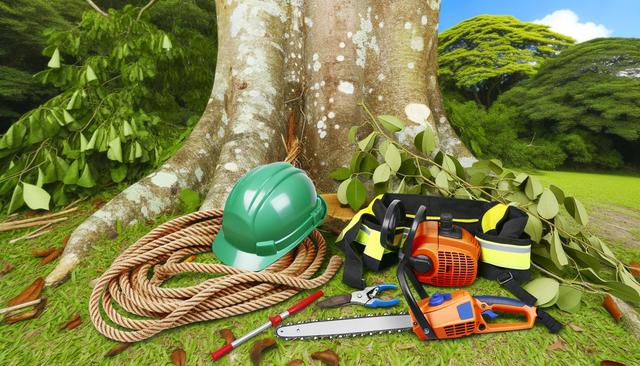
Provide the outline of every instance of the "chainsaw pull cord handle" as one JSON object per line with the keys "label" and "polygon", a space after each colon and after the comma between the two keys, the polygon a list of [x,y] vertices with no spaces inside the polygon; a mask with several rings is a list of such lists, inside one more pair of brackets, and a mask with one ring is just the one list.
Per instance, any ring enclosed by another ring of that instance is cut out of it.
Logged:
{"label": "chainsaw pull cord handle", "polygon": [[[417,279],[411,267],[409,259],[413,251],[413,239],[420,223],[424,221],[426,217],[426,207],[421,204],[417,211],[403,248],[399,252],[400,263],[397,268],[397,278],[402,292],[416,321],[427,339],[435,339],[436,337],[428,321],[416,301],[410,288],[406,280],[408,276],[414,288],[422,299],[426,299],[428,295],[421,283]],[[401,217],[405,217],[403,211]]]}

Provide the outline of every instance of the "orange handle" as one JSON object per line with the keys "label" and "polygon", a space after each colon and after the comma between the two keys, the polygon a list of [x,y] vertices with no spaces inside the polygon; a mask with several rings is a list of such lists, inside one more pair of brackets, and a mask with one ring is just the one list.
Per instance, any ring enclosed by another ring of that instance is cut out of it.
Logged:
{"label": "orange handle", "polygon": [[474,297],[476,307],[481,312],[488,310],[492,310],[509,313],[521,314],[527,317],[525,321],[513,323],[486,323],[480,315],[481,323],[477,329],[479,333],[483,333],[507,331],[529,329],[533,327],[537,316],[536,307],[529,306],[519,301],[509,298],[490,296],[478,296]]}

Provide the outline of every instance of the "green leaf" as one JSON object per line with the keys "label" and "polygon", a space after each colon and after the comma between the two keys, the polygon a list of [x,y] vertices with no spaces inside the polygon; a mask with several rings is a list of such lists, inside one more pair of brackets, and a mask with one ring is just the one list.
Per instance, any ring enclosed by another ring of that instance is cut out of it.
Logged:
{"label": "green leaf", "polygon": [[444,171],[442,170],[437,173],[435,180],[435,183],[437,187],[444,191],[448,191],[449,187],[449,181],[448,179],[449,175]]}
{"label": "green leaf", "polygon": [[122,164],[117,167],[110,170],[110,174],[113,182],[117,183],[121,182],[126,178],[127,174],[127,166],[123,164]]}
{"label": "green leaf", "polygon": [[560,285],[559,290],[559,295],[558,299],[556,303],[559,308],[564,311],[571,313],[575,313],[579,310],[582,296],[582,292],[579,290],[569,286],[564,285]]}
{"label": "green leaf", "polygon": [[589,268],[583,268],[585,269],[580,269],[580,273],[594,283],[602,285],[608,288],[610,293],[615,296],[619,297],[624,300],[636,303],[640,301],[640,292],[635,288],[620,282],[616,281],[608,280],[604,279],[597,274],[593,269]]}
{"label": "green leaf", "polygon": [[23,183],[23,199],[26,204],[30,208],[34,210],[41,209],[48,210],[51,197],[45,190],[38,186],[26,183]]}
{"label": "green leaf", "polygon": [[523,288],[537,299],[536,306],[546,307],[551,306],[555,303],[554,299],[557,299],[559,294],[559,284],[557,280],[551,278],[543,277],[539,277],[525,284]]}
{"label": "green leaf", "polygon": [[57,180],[62,181],[64,178],[68,169],[69,169],[69,164],[62,158],[58,156],[55,156],[55,169],[57,177]]}
{"label": "green leaf", "polygon": [[21,184],[17,183],[13,191],[12,195],[8,208],[8,213],[10,214],[20,208],[24,203],[23,194],[23,190]]}
{"label": "green leaf", "polygon": [[56,48],[53,53],[47,65],[50,68],[60,68],[61,64],[60,63],[60,55],[59,50],[60,49]]}
{"label": "green leaf", "polygon": [[414,140],[414,144],[418,150],[425,154],[425,155],[430,156],[433,151],[436,147],[436,143],[434,134],[432,128],[428,125],[423,131],[417,134]]}
{"label": "green leaf", "polygon": [[383,163],[376,168],[373,174],[373,180],[374,184],[386,182],[389,180],[391,174],[391,170],[389,166],[385,163]]}
{"label": "green leaf", "polygon": [[361,208],[364,203],[366,199],[366,189],[363,183],[359,179],[355,178],[349,182],[346,191],[347,201],[353,210],[357,211]]}
{"label": "green leaf", "polygon": [[330,175],[331,178],[337,181],[343,181],[347,179],[351,176],[351,172],[349,168],[345,167],[339,167],[331,172]]}
{"label": "green leaf", "polygon": [[457,172],[455,163],[449,155],[445,154],[443,157],[442,166],[443,169],[448,172],[450,176],[454,176]]}
{"label": "green leaf", "polygon": [[563,248],[562,242],[558,234],[558,231],[554,229],[553,232],[550,243],[550,251],[551,259],[556,266],[561,269],[568,264],[568,259],[566,254]]}
{"label": "green leaf", "polygon": [[354,143],[356,142],[356,138],[358,130],[358,126],[354,126],[350,128],[348,135],[348,141],[353,144]]}
{"label": "green leaf", "polygon": [[75,120],[71,114],[65,109],[64,111],[63,109],[63,117],[65,124],[68,124],[74,122]]}
{"label": "green leaf", "polygon": [[186,213],[197,211],[200,205],[201,201],[199,193],[192,190],[188,188],[183,188],[180,193],[180,199],[183,212],[188,212]]}
{"label": "green leaf", "polygon": [[363,158],[360,164],[360,168],[359,169],[361,172],[372,173],[379,164],[378,160],[377,160],[373,154],[366,152],[368,153],[363,153]]}
{"label": "green leaf", "polygon": [[122,128],[123,128],[123,136],[126,137],[130,136],[134,133],[133,132],[131,125],[128,121],[124,120]]}
{"label": "green leaf", "polygon": [[379,134],[376,132],[371,132],[367,137],[362,140],[358,142],[358,146],[361,151],[366,152],[370,151],[374,144],[377,136]]}
{"label": "green leaf", "polygon": [[515,185],[520,185],[529,177],[527,174],[523,173],[519,173],[514,179],[514,182],[517,184]]}
{"label": "green leaf", "polygon": [[109,149],[107,153],[108,160],[109,159],[115,161],[123,162],[122,155],[122,151],[121,142],[119,137],[116,137],[116,138],[110,141],[109,144]]}
{"label": "green leaf", "polygon": [[588,225],[589,218],[586,210],[580,201],[573,197],[566,197],[564,201],[565,207],[571,216],[579,223],[584,226]]}
{"label": "green leaf", "polygon": [[165,34],[163,37],[162,44],[162,48],[166,50],[170,50],[172,48],[172,44],[171,41],[167,35]]}
{"label": "green leaf", "polygon": [[541,217],[548,220],[552,219],[558,214],[559,210],[559,206],[555,196],[549,189],[544,189],[538,201],[537,210]]}
{"label": "green leaf", "polygon": [[135,158],[137,159],[142,157],[143,156],[143,152],[141,144],[137,141],[136,140],[134,144],[135,154]]}
{"label": "green leaf", "polygon": [[76,90],[72,95],[67,105],[66,109],[68,110],[72,110],[78,108],[79,108],[80,104],[80,97],[79,99],[80,91],[78,90]]}
{"label": "green leaf", "polygon": [[85,147],[86,147],[85,151],[88,150],[94,149],[98,140],[101,139],[103,133],[102,129],[98,128],[93,133],[89,141],[88,142]]}
{"label": "green leaf", "polygon": [[86,74],[86,78],[87,82],[91,82],[98,79],[97,78],[97,77],[94,70],[93,69],[90,65],[87,65]]}
{"label": "green leaf", "polygon": [[386,151],[384,155],[384,161],[388,164],[392,171],[396,172],[401,166],[402,160],[400,152],[397,147],[393,144],[389,144]]}
{"label": "green leaf", "polygon": [[345,180],[338,186],[337,193],[337,197],[339,201],[342,205],[346,205],[350,203],[349,202],[347,196],[347,188],[351,182],[352,178],[348,178],[350,179]]}
{"label": "green leaf", "polygon": [[398,118],[394,116],[388,115],[382,115],[377,118],[380,123],[386,129],[391,132],[397,132],[402,130],[405,126],[403,122]]}
{"label": "green leaf", "polygon": [[82,174],[78,180],[76,184],[79,186],[86,188],[91,188],[97,185],[91,173],[89,166],[89,164],[85,164]]}
{"label": "green leaf", "polygon": [[63,179],[63,183],[67,185],[71,185],[76,184],[79,178],[79,169],[78,164],[79,166],[78,160],[74,160],[66,171]]}
{"label": "green leaf", "polygon": [[350,171],[354,173],[356,173],[360,172],[360,167],[362,160],[364,157],[364,153],[360,151],[356,151],[352,156],[350,163]]}
{"label": "green leaf", "polygon": [[525,188],[525,193],[529,199],[534,200],[541,194],[543,193],[543,187],[539,180],[538,179],[531,176],[529,176],[526,183]]}
{"label": "green leaf", "polygon": [[408,188],[405,182],[405,181],[404,177],[399,184],[395,191],[395,193],[398,193],[403,194],[408,192]]}
{"label": "green leaf", "polygon": [[83,152],[89,149],[87,147],[89,143],[89,142],[86,138],[82,132],[80,132],[80,151]]}
{"label": "green leaf", "polygon": [[531,238],[534,242],[539,243],[542,237],[543,229],[542,223],[535,215],[528,214],[528,218],[527,223],[525,227],[525,231]]}
{"label": "green leaf", "polygon": [[561,189],[553,184],[549,186],[549,188],[554,194],[558,202],[558,204],[563,204],[565,199],[565,195],[562,189]]}

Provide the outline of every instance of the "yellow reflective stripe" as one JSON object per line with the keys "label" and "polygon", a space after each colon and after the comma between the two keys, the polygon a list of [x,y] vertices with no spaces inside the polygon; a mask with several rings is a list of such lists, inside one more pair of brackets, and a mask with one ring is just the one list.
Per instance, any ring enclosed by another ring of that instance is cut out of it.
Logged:
{"label": "yellow reflective stripe", "polygon": [[531,249],[531,245],[523,246],[513,245],[501,243],[497,243],[476,237],[481,246],[481,261],[490,264],[500,267],[521,270],[529,269],[531,261],[530,259]]}
{"label": "yellow reflective stripe", "polygon": [[499,203],[494,206],[485,212],[482,218],[482,224],[481,222],[483,232],[487,232],[496,228],[496,226],[498,223],[504,216],[508,207],[509,206]]}
{"label": "yellow reflective stripe", "polygon": [[366,214],[370,214],[373,215],[373,212],[372,207],[375,201],[379,200],[382,196],[383,195],[379,195],[371,201],[369,205],[363,209],[362,209],[356,213],[349,223],[342,231],[336,240],[337,241],[341,241],[344,236],[347,231],[348,231],[361,220],[362,215]]}
{"label": "yellow reflective stripe", "polygon": [[[479,219],[458,219],[454,218],[452,222],[465,223],[474,223],[479,221]],[[425,220],[430,221],[438,221],[440,220],[440,216],[427,216]],[[407,219],[408,218],[414,218],[416,214],[406,214]]]}

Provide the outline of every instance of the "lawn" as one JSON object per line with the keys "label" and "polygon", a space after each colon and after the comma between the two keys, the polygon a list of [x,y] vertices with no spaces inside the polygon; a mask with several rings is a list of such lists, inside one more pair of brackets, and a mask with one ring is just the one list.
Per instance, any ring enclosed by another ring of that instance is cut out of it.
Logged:
{"label": "lawn", "polygon": [[[577,314],[564,313],[555,308],[548,309],[550,313],[567,326],[559,335],[551,335],[542,325],[527,331],[491,334],[444,341],[421,342],[411,333],[338,340],[300,341],[277,341],[277,348],[265,354],[263,365],[283,365],[294,358],[301,358],[308,364],[313,364],[309,354],[327,349],[334,349],[340,356],[344,365],[417,365],[434,364],[457,365],[531,365],[552,364],[595,365],[606,358],[630,365],[640,364],[640,345],[601,306],[601,296],[586,295],[581,309]],[[119,234],[117,238],[96,243],[90,256],[62,286],[44,290],[50,301],[40,318],[11,325],[0,325],[0,365],[85,365],[89,364],[110,365],[170,365],[170,353],[179,346],[187,352],[187,365],[206,365],[212,363],[208,353],[224,343],[217,330],[230,327],[239,336],[266,320],[268,315],[279,312],[312,291],[307,291],[282,304],[257,312],[223,320],[191,325],[168,331],[134,345],[114,358],[108,359],[103,355],[117,343],[100,335],[93,327],[88,317],[87,303],[91,291],[90,282],[106,269],[122,250],[159,223],[170,218],[165,216],[154,223],[142,223]],[[17,236],[19,232],[0,233],[0,242],[3,247],[2,258],[15,264],[17,268],[0,279],[0,303],[4,304],[32,282],[36,277],[46,275],[56,263],[40,265],[39,260],[31,256],[32,249],[59,245],[65,236],[85,217],[93,211],[90,200],[82,203],[78,215],[56,227],[56,231],[34,240],[8,244],[8,240]],[[540,178],[546,182],[560,185],[588,203],[606,202],[616,204],[605,191],[628,196],[618,204],[637,204],[638,197],[628,192],[639,187],[640,177],[614,177],[609,181],[587,174],[545,172]],[[313,307],[293,317],[291,321],[369,313],[368,309],[355,307],[329,310],[322,310]],[[480,279],[469,289],[473,294],[509,296],[495,283]],[[222,360],[221,364],[248,365],[249,344]],[[351,292],[340,280],[341,272],[323,289],[328,295]],[[60,331],[58,327],[76,312],[80,312],[84,323],[73,331]],[[367,273],[368,283],[394,282],[394,272],[389,270],[381,273]],[[622,257],[639,259],[637,249],[619,246],[614,248]],[[193,284],[202,281],[203,275],[172,280],[171,286]],[[197,261],[215,261],[213,254],[200,255]],[[550,350],[552,344],[561,344],[560,349]],[[405,310],[399,305],[395,311]],[[338,253],[332,245],[332,254]]]}

